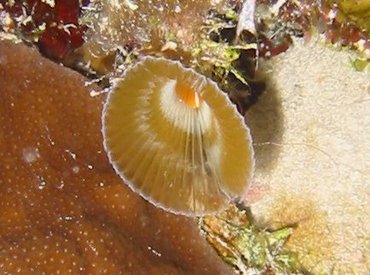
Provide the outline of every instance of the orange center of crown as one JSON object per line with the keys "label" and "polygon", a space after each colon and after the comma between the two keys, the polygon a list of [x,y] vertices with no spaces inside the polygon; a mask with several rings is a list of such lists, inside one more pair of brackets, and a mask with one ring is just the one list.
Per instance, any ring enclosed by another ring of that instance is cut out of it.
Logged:
{"label": "orange center of crown", "polygon": [[192,108],[198,108],[200,105],[201,99],[202,101],[201,96],[188,85],[185,83],[181,82],[177,82],[175,89],[176,94],[180,101]]}

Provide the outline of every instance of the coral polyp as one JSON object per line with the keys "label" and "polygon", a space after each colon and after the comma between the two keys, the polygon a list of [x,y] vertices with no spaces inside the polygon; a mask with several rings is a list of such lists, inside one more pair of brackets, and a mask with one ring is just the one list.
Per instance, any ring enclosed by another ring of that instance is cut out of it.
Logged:
{"label": "coral polyp", "polygon": [[184,67],[178,62],[160,58],[146,57],[128,71],[108,95],[102,115],[104,144],[110,160],[117,173],[133,190],[152,203],[168,211],[191,216],[198,216],[222,210],[232,201],[243,197],[250,181],[254,166],[253,152],[250,133],[244,121],[226,95],[219,89],[215,83],[191,69]]}

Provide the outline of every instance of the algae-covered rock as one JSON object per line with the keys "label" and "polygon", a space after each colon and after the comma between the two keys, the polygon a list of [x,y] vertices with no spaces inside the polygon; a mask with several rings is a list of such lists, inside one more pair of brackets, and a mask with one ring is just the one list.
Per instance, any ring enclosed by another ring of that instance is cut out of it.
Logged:
{"label": "algae-covered rock", "polygon": [[366,0],[339,0],[338,2],[339,10],[342,12],[352,20],[362,29],[370,35],[370,1]]}

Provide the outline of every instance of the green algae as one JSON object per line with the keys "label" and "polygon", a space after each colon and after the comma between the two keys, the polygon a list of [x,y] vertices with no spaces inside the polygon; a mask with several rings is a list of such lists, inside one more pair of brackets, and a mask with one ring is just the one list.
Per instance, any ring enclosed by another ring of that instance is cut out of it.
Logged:
{"label": "green algae", "polygon": [[293,232],[293,227],[286,227],[273,231],[259,228],[253,224],[253,220],[248,214],[247,210],[241,210],[234,206],[225,211],[214,216],[210,216],[204,217],[199,220],[199,225],[205,236],[225,262],[230,264],[241,274],[253,273],[260,274],[275,274],[279,273],[288,274],[304,274],[308,273],[299,265],[298,256],[295,252],[285,249],[285,244]]}
{"label": "green algae", "polygon": [[343,18],[344,21],[347,18],[354,22],[358,27],[368,34],[370,34],[370,1],[366,0],[339,0],[337,4],[338,4],[339,10],[342,14],[339,15],[339,19]]}
{"label": "green algae", "polygon": [[359,57],[351,60],[351,62],[355,70],[361,72],[368,70],[370,73],[370,65],[369,67],[370,62],[369,59]]}

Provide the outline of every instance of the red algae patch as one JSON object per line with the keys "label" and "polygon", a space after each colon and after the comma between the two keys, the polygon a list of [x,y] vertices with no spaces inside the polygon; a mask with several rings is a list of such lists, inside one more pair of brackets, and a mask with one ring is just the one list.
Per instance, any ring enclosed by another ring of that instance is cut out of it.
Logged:
{"label": "red algae patch", "polygon": [[85,86],[83,77],[72,71],[42,58],[36,50],[0,40],[0,242],[0,273],[7,274],[68,274],[231,274],[231,270],[217,255],[200,234],[196,223],[193,219],[173,215],[155,207],[131,191],[114,172],[103,150],[101,132],[101,114],[104,96],[90,97],[90,93],[96,86]]}
{"label": "red algae patch", "polygon": [[103,132],[105,148],[116,171],[130,187],[155,205],[172,212],[187,215],[204,215],[224,209],[230,201],[240,199],[245,193],[252,175],[254,164],[250,133],[244,121],[226,95],[219,89],[215,83],[192,70],[184,67],[180,63],[162,58],[146,57],[127,72],[108,96],[103,113]]}
{"label": "red algae patch", "polygon": [[82,10],[87,8],[88,0],[81,1],[77,0],[24,0],[22,1],[0,0],[0,29],[8,33],[14,33],[22,39],[35,44],[44,55],[54,60],[60,61],[64,61],[69,54],[84,44],[83,34],[87,28],[80,19],[80,15]]}

